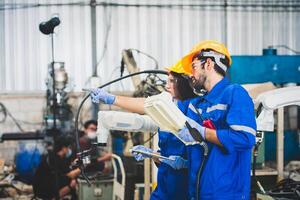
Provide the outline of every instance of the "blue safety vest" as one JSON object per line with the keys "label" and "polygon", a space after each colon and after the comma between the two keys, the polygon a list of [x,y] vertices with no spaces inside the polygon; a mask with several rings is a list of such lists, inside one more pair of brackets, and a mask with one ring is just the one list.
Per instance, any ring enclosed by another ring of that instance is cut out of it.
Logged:
{"label": "blue safety vest", "polygon": [[[216,127],[216,133],[219,140],[224,147],[223,149],[212,143],[208,142],[210,149],[209,155],[202,172],[199,191],[201,200],[229,200],[250,199],[250,183],[251,161],[251,150],[255,143],[256,125],[254,107],[253,103],[246,90],[239,85],[230,83],[226,78],[224,78],[215,85],[211,91],[202,97],[195,98],[190,101],[186,115],[191,118],[197,121],[201,124],[202,120],[210,119]],[[199,161],[194,162],[195,155],[189,155],[193,157],[191,161],[192,168],[199,165]],[[201,115],[201,118],[197,115],[196,108]],[[203,156],[198,159],[202,160]]]}
{"label": "blue safety vest", "polygon": [[[157,186],[155,190],[151,194],[150,200],[188,200],[188,170],[184,169],[176,170],[166,164],[161,162],[158,168],[157,179]],[[159,131],[159,140],[158,145],[160,149],[160,154],[167,157],[173,155],[181,156],[182,158],[187,159],[187,150],[185,145],[175,136],[171,133],[162,131]],[[181,103],[177,106],[181,109]]]}

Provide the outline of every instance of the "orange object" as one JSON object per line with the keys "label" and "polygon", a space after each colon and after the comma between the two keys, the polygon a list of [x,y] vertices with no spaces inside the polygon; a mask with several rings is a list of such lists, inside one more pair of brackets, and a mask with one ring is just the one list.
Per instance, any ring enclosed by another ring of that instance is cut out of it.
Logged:
{"label": "orange object", "polygon": [[176,62],[177,63],[169,67],[166,67],[165,69],[170,72],[170,71],[173,72],[180,74],[191,75],[191,73],[186,72],[183,68],[182,64],[182,60],[180,60]]}
{"label": "orange object", "polygon": [[189,53],[190,54],[188,54],[182,58],[182,62],[183,68],[184,69],[186,73],[192,73],[192,60],[194,56],[203,50],[210,49],[221,54],[225,55],[229,60],[229,65],[233,64],[232,63],[232,60],[229,52],[225,45],[214,40],[205,40],[195,45]]}

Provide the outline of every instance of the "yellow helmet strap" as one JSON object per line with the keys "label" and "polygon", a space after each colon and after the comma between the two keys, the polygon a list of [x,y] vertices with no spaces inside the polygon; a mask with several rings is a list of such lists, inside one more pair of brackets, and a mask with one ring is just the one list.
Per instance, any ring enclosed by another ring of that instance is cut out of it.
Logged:
{"label": "yellow helmet strap", "polygon": [[225,55],[212,51],[203,51],[205,52],[201,52],[201,56],[204,57],[213,57],[217,65],[226,72],[227,71],[227,67],[226,65],[222,63],[220,59],[225,59]]}

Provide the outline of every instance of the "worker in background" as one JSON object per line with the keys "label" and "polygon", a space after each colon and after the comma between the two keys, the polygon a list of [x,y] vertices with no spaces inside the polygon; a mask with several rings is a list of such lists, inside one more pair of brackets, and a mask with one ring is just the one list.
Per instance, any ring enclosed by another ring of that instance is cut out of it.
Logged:
{"label": "worker in background", "polygon": [[76,179],[81,172],[79,168],[71,170],[70,167],[70,158],[72,154],[72,147],[71,149],[72,142],[71,138],[65,136],[61,136],[56,139],[53,151],[49,151],[48,155],[44,156],[42,160],[35,173],[33,184],[34,193],[38,197],[44,199],[52,199],[56,197],[57,191],[60,198],[62,198],[70,193],[72,195],[72,199],[76,199],[76,193],[75,189],[77,184]]}
{"label": "worker in background", "polygon": [[[183,200],[188,199],[188,170],[187,151],[185,145],[175,136],[171,133],[167,132],[159,131],[159,145],[160,149],[159,153],[164,156],[174,159],[173,161],[167,160],[155,160],[158,164],[157,185],[156,189],[152,193],[150,199],[155,200],[155,199],[166,200],[172,199],[173,200]],[[184,107],[185,102],[184,100],[196,97],[192,89],[189,84],[188,80],[182,76],[184,72],[180,61],[173,66],[166,69],[169,71],[168,79],[166,86],[166,90],[171,93],[179,108]],[[91,94],[92,101],[96,103],[102,102],[108,104],[113,104],[133,112],[144,114],[144,104],[145,98],[136,98],[120,96],[115,96],[106,92],[102,89],[94,89]],[[140,145],[136,146],[132,149],[153,152],[153,150]],[[134,153],[134,157],[138,160],[143,160],[146,155]]]}
{"label": "worker in background", "polygon": [[80,140],[80,144],[81,150],[92,150],[92,162],[97,162],[98,164],[99,165],[94,164],[93,167],[88,167],[87,170],[90,171],[101,171],[107,174],[110,170],[109,164],[106,162],[111,160],[112,155],[113,154],[108,152],[104,149],[100,149],[96,147],[98,146],[93,146],[93,143],[97,143],[96,139],[97,135],[97,128],[98,124],[96,120],[89,120],[84,123],[84,125],[83,134],[81,135]]}
{"label": "worker in background", "polygon": [[[251,150],[255,143],[256,127],[254,107],[252,100],[245,89],[237,84],[231,84],[225,75],[232,62],[230,55],[226,47],[217,41],[207,40],[196,45],[191,52],[182,59],[183,67],[186,73],[192,73],[191,82],[196,92],[200,92],[203,88],[208,92],[201,97],[196,98],[190,101],[186,115],[189,117],[188,121],[198,132],[209,145],[209,153],[208,158],[204,165],[200,180],[198,191],[201,194],[195,198],[203,200],[215,200],[250,199],[250,193]],[[190,142],[194,140],[187,128],[183,128],[179,133],[180,137],[185,141]],[[206,126],[207,122],[211,126]]]}
{"label": "worker in background", "polygon": [[83,127],[83,129],[84,127],[83,132],[81,136],[85,135],[88,136],[88,137],[93,139],[97,137],[96,136],[97,128],[98,124],[96,120],[90,119],[92,120],[86,120],[88,121],[84,122]]}

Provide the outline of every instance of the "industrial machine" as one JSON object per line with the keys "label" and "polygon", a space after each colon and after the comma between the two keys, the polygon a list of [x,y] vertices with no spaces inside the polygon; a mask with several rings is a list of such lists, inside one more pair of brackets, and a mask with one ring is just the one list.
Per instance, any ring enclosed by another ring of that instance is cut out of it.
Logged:
{"label": "industrial machine", "polygon": [[[258,115],[256,120],[257,124],[257,136],[259,136],[257,142],[258,144],[262,142],[263,136],[265,131],[274,131],[274,111],[278,109],[277,132],[277,171],[280,179],[284,178],[283,177],[283,167],[284,163],[283,154],[284,135],[283,126],[283,107],[287,106],[294,105],[300,106],[300,86],[293,87],[281,88],[262,93],[255,99],[255,105],[258,111]],[[253,175],[256,182],[261,191],[262,194],[267,194],[273,197],[292,199],[296,199],[300,198],[300,192],[299,190],[300,182],[294,182],[294,181],[289,184],[283,184],[276,188],[267,192],[266,193],[262,186],[256,179],[255,175],[255,160],[257,153],[258,146],[256,146],[254,150],[254,154]]]}
{"label": "industrial machine", "polygon": [[110,133],[109,131],[112,130],[116,130],[132,132],[153,132],[157,131],[158,127],[156,123],[152,121],[150,117],[146,115],[141,115],[133,113],[124,112],[116,111],[99,111],[98,114],[98,118],[97,139],[97,143],[102,145],[106,145],[108,137]]}
{"label": "industrial machine", "polygon": [[233,63],[229,69],[229,74],[231,82],[236,83],[242,84],[255,83],[261,83],[270,81],[275,84],[300,83],[300,55],[277,55],[277,49],[271,48],[263,49],[263,55],[252,56],[248,55],[240,56],[232,56]]}
{"label": "industrial machine", "polygon": [[[125,182],[126,176],[124,168],[123,163],[120,157],[114,154],[112,154],[112,163],[114,174],[113,172],[113,177],[109,176],[103,176],[97,177],[93,180],[91,181],[91,185],[88,185],[86,181],[83,179],[79,179],[79,187],[78,196],[79,200],[83,200],[87,199],[92,200],[124,200],[125,194]],[[121,181],[117,180],[121,177]]]}
{"label": "industrial machine", "polygon": [[46,95],[47,101],[46,110],[44,118],[46,127],[44,127],[48,130],[54,128],[54,118],[55,120],[55,128],[59,129],[62,131],[69,131],[73,128],[73,124],[72,120],[73,118],[73,114],[71,108],[71,106],[67,103],[68,99],[68,94],[67,90],[68,82],[68,75],[66,71],[64,62],[55,62],[49,64],[48,69],[48,74],[46,82],[47,90]]}
{"label": "industrial machine", "polygon": [[296,87],[291,87],[281,88],[273,90],[260,94],[255,100],[255,104],[259,112],[259,114],[257,118],[257,130],[260,131],[273,131],[274,129],[274,110],[287,106],[291,105],[295,105],[300,106],[300,86],[294,86]]}

